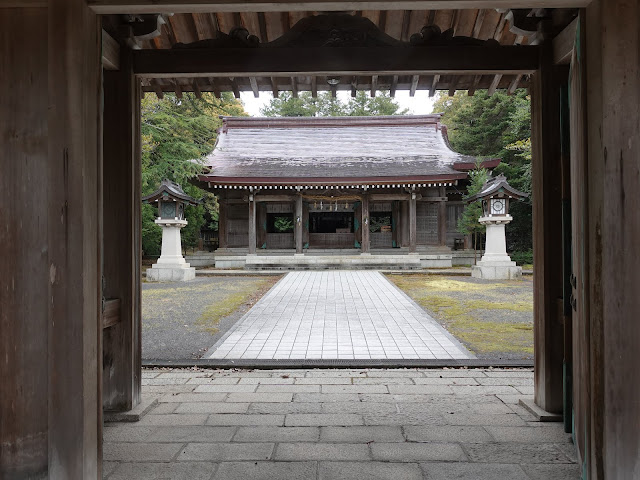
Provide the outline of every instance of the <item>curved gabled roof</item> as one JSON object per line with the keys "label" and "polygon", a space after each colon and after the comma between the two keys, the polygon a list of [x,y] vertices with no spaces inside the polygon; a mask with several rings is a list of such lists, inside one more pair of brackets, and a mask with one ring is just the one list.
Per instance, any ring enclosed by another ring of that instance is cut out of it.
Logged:
{"label": "curved gabled roof", "polygon": [[160,186],[156,191],[149,195],[142,198],[142,202],[154,203],[163,198],[165,193],[166,193],[169,198],[181,200],[190,205],[197,205],[199,202],[184,192],[180,185],[168,179],[163,179]]}
{"label": "curved gabled roof", "polygon": [[500,192],[503,191],[506,195],[520,200],[528,197],[527,193],[517,190],[508,184],[506,177],[502,174],[488,179],[483,185],[481,191],[474,195],[467,198],[467,202],[472,202],[480,199],[485,198]]}
{"label": "curved gabled roof", "polygon": [[446,131],[440,124],[441,114],[416,116],[337,117],[278,117],[274,118],[224,117],[215,150],[205,159],[206,173],[198,177],[202,181],[217,184],[250,183],[267,184],[357,182],[382,183],[432,181],[448,181],[466,178],[469,164],[473,168],[477,158],[459,154],[451,149],[446,138]]}

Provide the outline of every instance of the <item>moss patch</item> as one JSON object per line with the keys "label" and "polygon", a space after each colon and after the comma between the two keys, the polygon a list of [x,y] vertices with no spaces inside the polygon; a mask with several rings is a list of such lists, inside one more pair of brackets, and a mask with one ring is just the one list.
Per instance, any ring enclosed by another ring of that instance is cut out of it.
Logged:
{"label": "moss patch", "polygon": [[200,316],[196,322],[196,324],[208,332],[214,334],[218,332],[218,326],[221,319],[231,314],[242,305],[244,304],[251,292],[244,292],[227,296],[224,300],[224,302],[217,302],[208,306]]}
{"label": "moss patch", "polygon": [[[509,312],[521,319],[522,315],[533,312],[533,306],[530,283],[513,281],[488,284],[442,277],[423,275],[389,276],[389,279],[426,310],[448,330],[471,350],[480,355],[505,353],[526,356],[533,355],[533,326],[531,321],[510,321]],[[499,321],[483,320],[482,316],[486,317],[487,312],[494,312]]]}

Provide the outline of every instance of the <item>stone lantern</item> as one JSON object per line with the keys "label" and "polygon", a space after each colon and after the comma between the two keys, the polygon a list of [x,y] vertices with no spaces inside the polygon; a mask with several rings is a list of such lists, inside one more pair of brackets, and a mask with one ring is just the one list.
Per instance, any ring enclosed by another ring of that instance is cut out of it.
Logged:
{"label": "stone lantern", "polygon": [[150,195],[143,198],[143,202],[150,203],[157,203],[159,215],[155,223],[162,227],[162,244],[161,255],[156,264],[147,270],[147,281],[187,281],[195,278],[195,268],[186,262],[182,255],[180,230],[188,224],[184,217],[184,205],[198,205],[197,201],[186,194],[179,185],[165,178],[161,184],[159,189]]}
{"label": "stone lantern", "polygon": [[509,213],[509,202],[513,199],[521,200],[529,196],[525,193],[520,192],[509,185],[503,174],[487,180],[479,193],[468,198],[467,202],[482,200],[483,212],[479,219],[480,223],[486,225],[486,241],[485,252],[478,264],[472,267],[472,276],[476,278],[493,279],[498,280],[519,278],[522,274],[522,268],[517,266],[511,259],[506,251],[505,225],[512,221],[513,217]]}

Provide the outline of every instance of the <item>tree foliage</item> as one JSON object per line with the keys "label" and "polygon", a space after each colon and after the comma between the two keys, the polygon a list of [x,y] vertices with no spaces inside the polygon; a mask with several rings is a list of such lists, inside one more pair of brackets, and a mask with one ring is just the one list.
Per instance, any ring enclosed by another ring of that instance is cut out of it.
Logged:
{"label": "tree foliage", "polygon": [[271,100],[261,111],[262,115],[271,117],[280,116],[286,117],[307,116],[362,116],[407,114],[407,109],[401,110],[399,104],[386,92],[377,92],[376,97],[370,97],[365,91],[358,91],[356,97],[352,97],[346,102],[339,97],[333,98],[330,92],[320,92],[317,98],[313,98],[310,92],[301,92],[296,99],[290,92],[282,92],[279,97]]}
{"label": "tree foliage", "polygon": [[[489,96],[486,91],[479,91],[473,96],[468,96],[466,91],[458,91],[453,97],[440,93],[434,105],[434,111],[443,113],[443,122],[448,128],[449,139],[453,149],[464,154],[488,158],[499,158],[503,160],[495,170],[495,174],[503,173],[512,186],[531,195],[531,140],[530,100],[525,90],[519,90],[513,95],[508,95],[500,90]],[[527,201],[510,203],[510,212],[514,219],[507,229],[507,238],[508,250],[522,252],[532,249],[532,214],[531,197]]]}
{"label": "tree foliage", "polygon": [[[172,94],[166,94],[163,99],[158,99],[155,94],[146,94],[141,103],[142,171],[142,194],[148,195],[157,189],[163,179],[167,178],[181,185],[187,194],[197,199],[202,199],[201,205],[185,207],[185,214],[188,224],[181,232],[183,248],[195,246],[199,237],[199,231],[207,223],[217,225],[218,211],[217,202],[214,195],[204,191],[189,183],[201,169],[202,159],[213,150],[217,136],[216,131],[222,124],[219,115],[238,116],[246,115],[242,104],[230,94],[224,93],[220,100],[209,93],[203,93],[200,99],[190,93],[185,93],[181,99]],[[156,209],[150,205],[144,205],[142,213],[142,235],[143,251],[148,255],[159,255],[161,244],[161,229],[154,222],[157,215]]]}

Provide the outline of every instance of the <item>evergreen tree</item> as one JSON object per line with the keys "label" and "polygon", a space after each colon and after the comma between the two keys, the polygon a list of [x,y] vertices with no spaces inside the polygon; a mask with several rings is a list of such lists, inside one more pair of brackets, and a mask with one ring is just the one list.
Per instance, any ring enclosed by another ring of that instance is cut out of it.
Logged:
{"label": "evergreen tree", "polygon": [[[452,97],[440,92],[434,106],[434,112],[444,113],[442,123],[447,125],[451,147],[460,153],[488,158],[501,158],[502,162],[495,170],[494,174],[504,174],[513,187],[531,194],[531,160],[530,137],[531,133],[530,100],[525,90],[521,88],[513,96],[497,90],[491,97],[484,91],[479,91],[473,96],[468,96],[466,91],[459,91]],[[514,219],[507,228],[507,245],[510,252],[530,252],[532,248],[532,206],[531,197],[525,201],[511,203],[510,210]]]}
{"label": "evergreen tree", "polygon": [[[481,224],[478,220],[482,215],[482,201],[475,201],[465,205],[462,214],[458,220],[457,228],[459,233],[473,236],[474,262],[475,264],[475,251],[477,251],[478,235],[486,231],[485,225]],[[487,170],[481,167],[478,162],[475,169],[469,172],[470,182],[467,192],[464,198],[465,200],[481,191],[482,187],[489,177]]]}
{"label": "evergreen tree", "polygon": [[355,97],[345,102],[339,97],[333,98],[330,92],[319,92],[317,98],[313,98],[310,92],[301,92],[296,99],[290,92],[282,92],[279,97],[271,100],[268,105],[261,109],[261,114],[270,117],[281,116],[285,117],[306,116],[315,116],[319,117],[332,116],[362,116],[407,114],[407,109],[401,110],[399,104],[386,92],[378,92],[376,97],[370,97],[367,92],[358,91]]}
{"label": "evergreen tree", "polygon": [[[198,240],[200,230],[207,222],[217,224],[218,209],[215,195],[204,191],[189,183],[200,171],[203,157],[209,154],[213,149],[217,135],[215,130],[223,124],[218,115],[239,116],[247,116],[242,104],[229,93],[224,93],[219,100],[209,93],[203,93],[200,99],[190,93],[185,93],[181,99],[172,94],[167,94],[161,101],[155,94],[147,93],[141,102],[142,172],[142,194],[148,195],[157,189],[163,179],[167,178],[181,185],[185,192],[194,198],[203,200],[202,205],[185,207],[185,217],[189,224],[181,231],[182,244],[185,248],[195,246]],[[157,213],[155,207],[145,204],[142,211],[142,243],[144,253],[148,255],[159,255],[161,244],[161,228],[154,223]]]}

